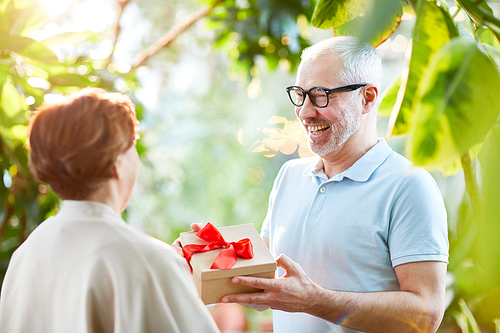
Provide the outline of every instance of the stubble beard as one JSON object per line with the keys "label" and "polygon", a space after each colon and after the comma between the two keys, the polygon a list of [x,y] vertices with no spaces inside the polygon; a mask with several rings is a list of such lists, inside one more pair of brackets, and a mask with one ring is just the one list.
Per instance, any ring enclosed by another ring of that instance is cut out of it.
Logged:
{"label": "stubble beard", "polygon": [[319,156],[325,156],[335,151],[349,139],[358,129],[361,123],[361,115],[357,112],[355,112],[356,103],[356,99],[351,99],[349,107],[342,112],[338,121],[334,123],[330,121],[327,122],[330,127],[331,134],[327,142],[322,142],[314,141],[308,138],[308,144],[311,151]]}

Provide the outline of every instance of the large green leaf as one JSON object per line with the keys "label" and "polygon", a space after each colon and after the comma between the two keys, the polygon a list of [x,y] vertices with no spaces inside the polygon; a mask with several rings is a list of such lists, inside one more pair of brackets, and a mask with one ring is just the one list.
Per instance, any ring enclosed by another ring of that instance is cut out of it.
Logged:
{"label": "large green leaf", "polygon": [[372,0],[361,15],[339,26],[336,31],[336,35],[341,35],[356,36],[361,40],[376,46],[378,46],[391,36],[399,24],[403,14],[403,10],[399,0]]}
{"label": "large green leaf", "polygon": [[483,190],[482,193],[482,203],[483,207],[482,218],[478,225],[478,234],[475,244],[475,260],[484,275],[480,275],[480,281],[477,282],[481,287],[491,288],[500,286],[500,248],[498,245],[500,238],[500,175],[500,125],[496,124],[488,134],[484,142],[483,147],[478,157],[481,165]]}
{"label": "large green leaf", "polygon": [[487,56],[481,52],[474,41],[459,38],[455,38],[449,42],[432,57],[428,67],[424,73],[412,106],[412,116],[409,141],[407,140],[407,153],[417,164],[432,167],[436,167],[468,152],[471,147],[483,141],[486,135],[497,120],[500,110],[500,100],[498,96],[498,90],[500,86],[500,77],[495,67]]}
{"label": "large green leaf", "polygon": [[323,29],[330,29],[341,25],[355,18],[366,9],[370,0],[318,0],[311,19],[312,26]]}
{"label": "large green leaf", "polygon": [[427,66],[432,55],[453,37],[457,36],[458,33],[452,22],[450,25],[451,19],[447,13],[433,2],[421,1],[418,7],[418,13],[417,18],[413,32],[413,38],[412,55],[409,66],[409,70],[402,74],[402,81],[398,99],[394,107],[389,126],[389,132],[393,135],[402,135],[408,133],[410,116],[415,93],[422,77],[424,71]]}

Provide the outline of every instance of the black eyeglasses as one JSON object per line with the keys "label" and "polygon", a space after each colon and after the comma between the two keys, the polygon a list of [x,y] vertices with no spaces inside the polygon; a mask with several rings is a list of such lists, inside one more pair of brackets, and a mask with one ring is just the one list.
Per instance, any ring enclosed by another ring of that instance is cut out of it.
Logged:
{"label": "black eyeglasses", "polygon": [[316,107],[323,108],[327,106],[329,102],[329,95],[333,93],[345,92],[349,91],[353,91],[368,85],[368,83],[361,84],[353,84],[330,89],[322,87],[313,87],[307,91],[302,88],[298,86],[290,86],[286,88],[288,94],[291,101],[295,106],[299,107],[303,105],[305,100],[305,96],[308,95],[311,101]]}

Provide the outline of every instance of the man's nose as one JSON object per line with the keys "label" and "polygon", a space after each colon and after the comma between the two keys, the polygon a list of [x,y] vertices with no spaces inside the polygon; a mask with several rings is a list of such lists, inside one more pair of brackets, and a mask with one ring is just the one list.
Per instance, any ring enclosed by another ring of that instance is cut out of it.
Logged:
{"label": "man's nose", "polygon": [[316,108],[314,104],[312,102],[309,96],[306,96],[304,103],[301,107],[296,107],[295,109],[297,117],[301,119],[305,119],[312,118],[316,116]]}

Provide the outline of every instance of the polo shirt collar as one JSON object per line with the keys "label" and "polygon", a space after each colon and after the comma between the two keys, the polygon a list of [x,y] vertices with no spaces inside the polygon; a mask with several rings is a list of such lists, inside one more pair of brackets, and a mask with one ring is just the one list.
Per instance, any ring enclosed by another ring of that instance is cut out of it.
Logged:
{"label": "polo shirt collar", "polygon": [[[330,179],[340,181],[345,177],[355,181],[362,182],[367,181],[373,173],[387,158],[392,151],[383,137],[379,142],[360,158],[349,168],[338,175],[336,175]],[[312,165],[305,173],[308,173],[315,177],[327,179],[324,171],[323,162],[321,158],[318,158],[317,163]]]}

